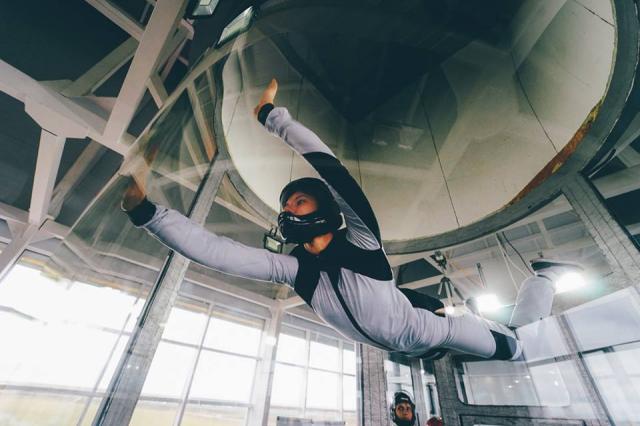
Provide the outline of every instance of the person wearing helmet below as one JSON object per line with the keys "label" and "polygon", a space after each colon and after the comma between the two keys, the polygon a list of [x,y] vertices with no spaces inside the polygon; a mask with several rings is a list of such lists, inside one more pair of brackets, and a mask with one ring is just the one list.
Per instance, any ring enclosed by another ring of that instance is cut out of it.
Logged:
{"label": "person wearing helmet below", "polygon": [[279,137],[310,164],[320,175],[321,179],[307,177],[290,182],[282,191],[279,199],[282,210],[278,218],[279,229],[286,242],[296,244],[290,254],[281,254],[247,246],[210,232],[174,210],[153,203],[146,198],[144,188],[133,179],[123,199],[122,207],[136,226],[142,227],[168,247],[200,264],[225,273],[250,279],[286,284],[292,287],[319,317],[347,338],[393,352],[399,352],[416,357],[440,357],[449,350],[488,359],[513,360],[521,356],[521,345],[510,328],[469,313],[458,316],[443,316],[440,312],[444,306],[439,300],[397,287],[386,255],[383,249],[378,223],[366,196],[347,170],[317,135],[292,118],[287,109],[273,104],[277,91],[275,78],[267,87],[254,111],[257,119],[267,131]]}
{"label": "person wearing helmet below", "polygon": [[416,425],[417,415],[414,404],[409,394],[403,391],[397,391],[394,395],[390,410],[391,420],[398,426],[412,426]]}

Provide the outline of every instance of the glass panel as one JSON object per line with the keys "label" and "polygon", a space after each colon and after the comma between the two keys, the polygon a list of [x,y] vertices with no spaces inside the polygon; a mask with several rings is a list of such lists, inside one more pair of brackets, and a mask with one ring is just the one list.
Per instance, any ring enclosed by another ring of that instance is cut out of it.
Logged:
{"label": "glass panel", "polygon": [[3,389],[0,398],[0,417],[2,424],[11,425],[38,425],[43,424],[72,425],[77,422],[87,401],[86,397],[70,394],[66,395],[44,390],[26,391]]}
{"label": "glass panel", "polygon": [[206,347],[213,348],[225,351],[254,356],[258,355],[262,330],[265,321],[252,320],[249,319],[243,320],[237,317],[232,320],[228,319],[223,319],[216,316],[211,318],[211,320],[204,343]]}
{"label": "glass panel", "polygon": [[387,384],[388,400],[391,401],[395,392],[401,391],[405,391],[412,395],[413,395],[413,384],[411,376],[410,360],[409,359],[398,354],[389,354],[389,359],[385,360],[384,366]]}
{"label": "glass panel", "polygon": [[256,365],[256,360],[248,358],[213,352],[208,350],[202,350],[189,396],[190,399],[200,399],[230,401],[244,403],[250,403],[252,388]]}
{"label": "glass panel", "polygon": [[284,332],[279,335],[276,359],[281,362],[285,362],[302,365],[307,363],[307,346],[306,339],[303,337],[286,334]]}
{"label": "glass panel", "polygon": [[637,333],[637,328],[640,321],[640,296],[635,288],[628,288],[569,311],[566,316],[580,348],[588,352],[582,355],[600,394],[604,400],[611,416],[617,424],[634,424],[640,421],[640,363],[640,337]]}
{"label": "glass panel", "polygon": [[280,364],[276,364],[273,378],[271,402],[271,406],[294,407],[302,407],[304,402],[304,370],[303,368],[284,365]]}
{"label": "glass panel", "polygon": [[309,370],[308,374],[307,397],[307,407],[313,408],[332,409],[338,409],[338,395],[337,391],[338,387],[338,374],[314,370]]}
{"label": "glass panel", "polygon": [[103,281],[101,285],[61,278],[41,272],[34,262],[31,253],[27,252],[0,283],[0,339],[3,343],[0,359],[0,412],[8,419],[31,419],[33,423],[39,423],[45,419],[52,419],[57,424],[72,424],[79,421],[91,399],[80,394],[91,395],[100,382],[109,380],[113,370],[104,367],[117,362],[118,350],[126,339],[125,324],[137,313],[136,304],[138,300],[133,288]]}
{"label": "glass panel", "polygon": [[212,426],[243,426],[246,424],[247,408],[243,407],[228,407],[194,403],[188,403],[180,426],[199,426],[203,425]]}
{"label": "glass panel", "polygon": [[[441,234],[481,220],[511,202],[572,138],[607,90],[616,43],[610,2],[579,2],[528,1],[497,3],[458,2],[445,8],[422,2],[406,4],[336,2],[322,9],[279,0],[264,2],[245,36],[236,38],[224,70],[223,125],[231,159],[249,188],[276,211],[278,190],[291,179],[311,174],[310,167],[287,147],[262,130],[252,115],[256,97],[273,76],[279,81],[278,106],[288,107],[293,117],[316,132],[360,181],[376,214],[386,240],[409,240]],[[425,22],[437,22],[426,41],[421,38]],[[269,179],[264,178],[264,169],[255,165],[269,163]],[[605,4],[595,13],[590,3]]]}
{"label": "glass panel", "polygon": [[351,348],[343,348],[343,372],[346,374],[356,374],[356,355],[355,350],[352,346]]}
{"label": "glass panel", "polygon": [[312,340],[310,343],[310,356],[309,363],[310,367],[334,371],[339,371],[340,368],[339,363],[339,355],[338,340],[327,338],[316,334],[316,340]]}
{"label": "glass panel", "polygon": [[172,340],[179,342],[195,345],[199,345],[205,325],[207,321],[207,317],[206,312],[195,312],[177,308],[172,309],[172,310],[164,330],[163,339]]}
{"label": "glass panel", "polygon": [[357,394],[357,388],[355,376],[351,376],[345,375],[343,378],[343,410],[356,410]]}
{"label": "glass panel", "polygon": [[136,408],[129,426],[148,426],[146,425],[171,426],[174,424],[174,420],[179,408],[177,403],[161,401],[151,401],[141,400],[137,403]]}
{"label": "glass panel", "polygon": [[196,348],[182,346],[161,341],[155,354],[142,391],[142,396],[167,397],[180,398],[184,392],[185,386],[197,352]]}

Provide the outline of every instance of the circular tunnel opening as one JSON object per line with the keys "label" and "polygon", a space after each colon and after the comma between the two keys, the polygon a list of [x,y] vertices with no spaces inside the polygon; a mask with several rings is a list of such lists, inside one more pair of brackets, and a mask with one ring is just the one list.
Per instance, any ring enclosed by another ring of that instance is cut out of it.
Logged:
{"label": "circular tunnel opening", "polygon": [[612,6],[608,1],[495,0],[486,2],[430,1],[395,1],[301,2],[274,0],[261,5],[248,30],[214,49],[213,54],[228,53],[222,73],[223,92],[221,122],[229,154],[247,189],[275,211],[279,190],[289,181],[315,172],[283,142],[268,134],[253,117],[253,109],[264,87],[274,76],[281,86],[275,104],[288,108],[293,117],[318,134],[359,182],[376,212],[385,241],[414,241],[452,232],[482,221],[511,204],[559,153],[566,153],[569,142],[576,144],[575,134],[605,95],[613,69],[616,34]]}

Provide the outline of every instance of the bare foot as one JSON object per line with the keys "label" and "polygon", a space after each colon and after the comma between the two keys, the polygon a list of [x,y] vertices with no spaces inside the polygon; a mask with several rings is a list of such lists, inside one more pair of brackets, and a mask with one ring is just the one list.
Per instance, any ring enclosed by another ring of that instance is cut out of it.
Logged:
{"label": "bare foot", "polygon": [[254,115],[257,117],[260,110],[264,105],[269,103],[273,103],[278,89],[278,84],[275,78],[273,78],[267,87],[264,91],[258,104],[254,109]]}

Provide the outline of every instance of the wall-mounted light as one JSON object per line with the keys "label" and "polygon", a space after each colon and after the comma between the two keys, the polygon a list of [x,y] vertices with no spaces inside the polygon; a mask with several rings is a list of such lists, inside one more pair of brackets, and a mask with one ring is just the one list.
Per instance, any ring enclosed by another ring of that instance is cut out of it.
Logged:
{"label": "wall-mounted light", "polygon": [[582,287],[586,285],[586,281],[583,275],[577,272],[569,272],[564,274],[557,280],[556,285],[556,293],[562,293],[575,290]]}
{"label": "wall-mounted light", "polygon": [[272,228],[269,232],[265,233],[263,240],[263,247],[268,250],[275,253],[282,253],[283,251],[284,243],[278,233],[277,228]]}

